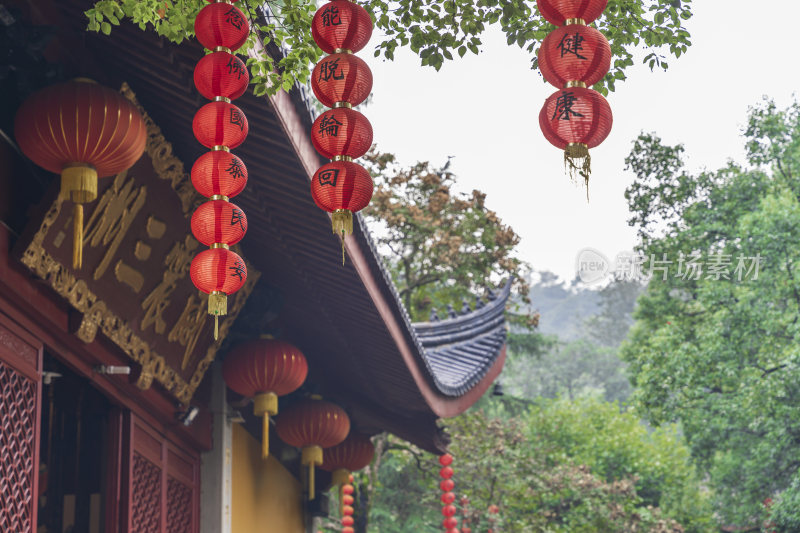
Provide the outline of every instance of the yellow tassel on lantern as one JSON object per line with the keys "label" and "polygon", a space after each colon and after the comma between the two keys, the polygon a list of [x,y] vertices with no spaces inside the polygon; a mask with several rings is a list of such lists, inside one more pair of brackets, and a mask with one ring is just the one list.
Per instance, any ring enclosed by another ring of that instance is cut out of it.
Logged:
{"label": "yellow tassel on lantern", "polygon": [[224,292],[218,291],[213,291],[209,293],[208,304],[208,314],[213,315],[215,319],[215,324],[214,339],[217,340],[219,331],[218,322],[219,315],[227,315],[227,296]]}
{"label": "yellow tassel on lantern", "polygon": [[64,166],[61,173],[61,187],[60,194],[62,199],[71,201],[75,204],[73,208],[73,268],[78,269],[82,268],[83,230],[83,208],[82,204],[94,201],[97,197],[98,177],[95,167],[86,163],[71,163]]}
{"label": "yellow tassel on lantern", "polygon": [[588,185],[591,172],[591,158],[586,144],[582,143],[569,143],[566,147],[564,153],[564,158],[565,170],[573,181],[577,181],[577,175],[583,176],[587,197],[587,203],[589,199]]}
{"label": "yellow tassel on lantern", "polygon": [[262,417],[262,458],[265,459],[269,456],[269,424],[270,416],[275,416],[278,412],[278,397],[275,393],[267,392],[255,396],[254,401],[254,415]]}
{"label": "yellow tassel on lantern", "polygon": [[301,462],[303,465],[307,465],[309,469],[309,500],[313,500],[315,497],[315,466],[323,464],[323,452],[322,447],[315,445],[302,448]]}
{"label": "yellow tassel on lantern", "polygon": [[332,229],[334,234],[340,235],[342,247],[342,263],[345,264],[345,255],[344,240],[346,235],[351,235],[353,232],[353,215],[351,211],[346,209],[337,209],[332,214]]}

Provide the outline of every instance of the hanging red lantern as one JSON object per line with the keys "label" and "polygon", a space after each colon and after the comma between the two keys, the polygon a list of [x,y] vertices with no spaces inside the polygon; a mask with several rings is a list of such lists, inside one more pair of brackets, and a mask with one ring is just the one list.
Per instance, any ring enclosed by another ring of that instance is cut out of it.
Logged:
{"label": "hanging red lantern", "polygon": [[440,482],[440,489],[443,491],[447,492],[452,491],[455,485],[454,481],[451,479],[444,479],[444,480]]}
{"label": "hanging red lantern", "polygon": [[118,92],[87,79],[78,79],[50,86],[33,94],[23,102],[16,114],[14,126],[15,136],[21,151],[36,164],[47,170],[61,175],[61,198],[73,202],[73,268],[78,269],[82,266],[83,220],[83,203],[93,202],[97,196],[97,178],[116,174],[132,166],[144,152],[146,141],[146,126],[141,115],[134,105]]}
{"label": "hanging red lantern", "polygon": [[449,466],[453,463],[453,459],[452,455],[446,453],[446,454],[441,455],[438,460],[441,466]]}
{"label": "hanging red lantern", "polygon": [[346,102],[353,106],[361,104],[370,94],[373,84],[373,78],[370,68],[364,60],[355,55],[347,53],[336,53],[323,58],[314,68],[311,78],[311,87],[317,99],[327,107],[333,107],[339,102]]}
{"label": "hanging red lantern", "polygon": [[354,499],[353,496],[349,495],[343,495],[342,497],[342,501],[344,505],[351,505],[351,507],[354,503]]}
{"label": "hanging red lantern", "polygon": [[445,505],[442,509],[442,514],[446,517],[452,517],[456,514],[456,510],[455,506],[448,504],[449,505]]}
{"label": "hanging red lantern", "polygon": [[335,108],[327,111],[319,115],[312,126],[311,135],[313,145],[320,154],[327,158],[332,159],[337,156],[344,156],[352,158],[358,158],[365,154],[372,144],[373,134],[371,125],[366,117],[358,111],[347,108]]}
{"label": "hanging red lantern", "polygon": [[194,82],[197,89],[205,98],[212,100],[216,97],[224,97],[230,99],[239,98],[246,90],[249,83],[249,74],[243,61],[231,53],[221,51],[217,51],[203,57],[197,64],[194,71]]}
{"label": "hanging red lantern", "polygon": [[592,27],[578,24],[570,24],[554,30],[544,39],[538,53],[539,67],[544,78],[550,83],[560,88],[569,82],[582,82],[587,86],[592,86],[603,78],[610,68],[611,50],[607,39],[601,32]]}
{"label": "hanging red lantern", "polygon": [[457,519],[451,516],[445,518],[442,523],[443,527],[447,530],[452,529],[457,527],[458,523]]}
{"label": "hanging red lantern", "polygon": [[193,119],[192,128],[195,136],[199,142],[208,148],[212,148],[216,146],[225,146],[231,149],[238,147],[245,139],[248,133],[248,122],[243,112],[235,105],[226,101],[214,101],[206,104],[197,111]]}
{"label": "hanging red lantern", "polygon": [[319,8],[312,19],[312,36],[316,44],[325,52],[329,54],[343,50],[358,52],[368,43],[372,33],[372,21],[367,11],[357,3],[347,0],[334,0]]}
{"label": "hanging red lantern", "polygon": [[440,470],[440,477],[447,479],[451,478],[453,476],[454,472],[452,468],[448,466],[444,467]]}
{"label": "hanging red lantern", "polygon": [[207,201],[196,209],[191,219],[192,232],[199,242],[207,246],[218,243],[230,246],[239,242],[244,236],[247,230],[247,220],[245,214],[238,206],[222,199]]}
{"label": "hanging red lantern", "polygon": [[544,18],[549,22],[557,26],[562,26],[572,19],[581,19],[585,24],[589,24],[600,16],[606,7],[608,0],[537,0],[537,7]]}
{"label": "hanging red lantern", "polygon": [[342,525],[348,527],[353,525],[354,523],[354,519],[350,516],[344,516],[341,521]]}
{"label": "hanging red lantern", "polygon": [[332,482],[335,486],[347,483],[351,472],[360,470],[370,464],[374,456],[375,450],[371,439],[365,435],[351,432],[344,441],[337,445],[323,450],[323,461],[320,468],[333,473]]}
{"label": "hanging red lantern", "polygon": [[444,492],[440,498],[443,504],[447,505],[452,504],[455,500],[455,494],[452,492]]}
{"label": "hanging red lantern", "polygon": [[234,51],[240,48],[247,39],[250,30],[248,22],[243,12],[236,7],[224,2],[215,3],[204,6],[197,15],[194,25],[195,33],[199,42],[207,49],[214,50],[219,47],[226,48]]}
{"label": "hanging red lantern", "polygon": [[588,176],[591,171],[590,158],[588,150],[600,144],[608,135],[611,129],[613,120],[610,107],[600,93],[591,89],[572,87],[558,91],[547,99],[539,115],[540,126],[546,138],[556,147],[565,150],[565,165],[581,173],[588,185]]}
{"label": "hanging red lantern", "polygon": [[266,458],[269,453],[269,417],[278,414],[278,397],[286,395],[298,389],[306,379],[308,371],[307,359],[299,349],[286,341],[265,338],[248,341],[238,345],[228,353],[223,364],[223,377],[228,387],[240,394],[254,400],[254,414],[262,418],[262,457]]}
{"label": "hanging red lantern", "polygon": [[190,276],[196,287],[209,295],[208,302],[208,313],[215,317],[215,338],[218,334],[218,316],[227,314],[227,295],[238,291],[244,284],[247,274],[244,262],[237,254],[224,247],[218,247],[200,252],[192,261],[190,268]]}
{"label": "hanging red lantern", "polygon": [[334,161],[319,168],[312,178],[311,187],[311,192],[315,202],[320,208],[332,213],[333,232],[343,236],[351,234],[353,230],[352,213],[360,210],[367,206],[373,194],[373,182],[367,170],[358,164],[348,161]]}
{"label": "hanging red lantern", "polygon": [[346,504],[343,509],[343,514],[346,516],[352,516],[354,513],[354,509],[352,506],[348,506]]}
{"label": "hanging red lantern", "polygon": [[354,487],[350,484],[348,484],[343,486],[342,490],[343,494],[348,495],[352,495],[354,492]]}
{"label": "hanging red lantern", "polygon": [[231,198],[239,194],[247,184],[247,169],[241,159],[228,151],[222,150],[214,150],[205,153],[197,159],[191,170],[191,177],[192,183],[199,193],[205,197],[220,196]]}
{"label": "hanging red lantern", "polygon": [[329,448],[342,442],[347,436],[350,430],[350,423],[349,418],[344,410],[336,405],[316,398],[312,398],[295,404],[285,410],[276,420],[276,429],[279,436],[285,443],[302,449],[301,463],[309,467],[309,499],[314,499],[315,492],[314,481],[314,466],[323,464],[323,448]]}

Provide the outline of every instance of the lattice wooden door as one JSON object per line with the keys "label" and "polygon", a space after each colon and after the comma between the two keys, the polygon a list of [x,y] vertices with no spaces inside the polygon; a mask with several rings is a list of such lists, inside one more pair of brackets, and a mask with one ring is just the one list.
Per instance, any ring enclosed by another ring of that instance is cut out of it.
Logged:
{"label": "lattice wooden door", "polygon": [[39,422],[41,346],[0,314],[0,532],[31,533],[36,530]]}
{"label": "lattice wooden door", "polygon": [[128,531],[132,533],[197,533],[199,526],[198,522],[200,489],[199,480],[200,455],[187,453],[160,435],[146,424],[131,414],[128,426],[130,433],[130,455],[128,513]]}

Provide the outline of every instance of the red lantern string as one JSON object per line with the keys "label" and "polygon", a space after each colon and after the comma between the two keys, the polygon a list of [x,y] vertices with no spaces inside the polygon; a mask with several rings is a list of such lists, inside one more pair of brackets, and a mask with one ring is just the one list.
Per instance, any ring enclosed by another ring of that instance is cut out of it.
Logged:
{"label": "red lantern string", "polygon": [[601,15],[607,4],[607,0],[537,0],[537,5],[542,16],[551,23],[561,26],[550,33],[544,40],[538,52],[541,73],[547,81],[562,89],[547,99],[540,113],[539,122],[545,137],[553,144],[564,151],[565,167],[571,178],[582,177],[587,188],[588,202],[588,183],[591,172],[591,159],[588,150],[599,144],[608,136],[612,123],[611,110],[604,98],[597,92],[586,88],[601,80],[610,69],[611,51],[607,39],[597,29],[586,26]]}
{"label": "red lantern string", "polygon": [[441,500],[444,505],[441,512],[445,518],[442,523],[443,527],[447,533],[454,531],[458,533],[457,527],[458,521],[456,517],[456,507],[452,504],[455,500],[455,495],[452,491],[454,487],[454,483],[451,479],[454,473],[451,465],[453,461],[453,457],[449,454],[444,454],[439,457],[439,462],[442,467],[439,472],[440,476],[443,480],[440,484],[440,487],[443,492]]}
{"label": "red lantern string", "polygon": [[354,502],[354,488],[353,484],[354,479],[352,475],[348,475],[348,483],[344,484],[341,489],[342,495],[341,499],[342,511],[342,516],[341,523],[343,527],[342,533],[346,533],[353,532],[354,519],[352,515],[354,514],[354,509],[352,506]]}
{"label": "red lantern string", "polygon": [[312,143],[321,154],[337,163],[347,163],[350,167],[325,165],[317,171],[312,179],[311,193],[317,205],[331,214],[333,232],[341,237],[343,265],[345,260],[344,239],[353,232],[353,213],[367,206],[372,195],[372,181],[368,171],[350,161],[365,154],[372,143],[372,128],[368,120],[360,113],[351,109],[365,100],[372,89],[372,73],[364,61],[352,55],[366,45],[372,33],[372,21],[366,10],[356,3],[348,0],[332,0],[318,9],[312,21],[312,35],[317,45],[329,55],[321,60],[315,67],[312,74],[312,90],[323,105],[334,108],[319,116],[312,127]]}
{"label": "red lantern string", "polygon": [[229,202],[229,198],[241,192],[247,182],[247,171],[241,159],[228,152],[244,141],[248,133],[248,122],[243,112],[230,101],[244,94],[250,78],[243,62],[232,53],[244,44],[249,34],[249,23],[241,10],[227,2],[218,0],[203,7],[195,19],[195,32],[200,43],[212,52],[199,61],[194,72],[194,82],[200,94],[213,101],[200,108],[194,116],[192,127],[196,139],[212,151],[202,155],[194,164],[191,173],[192,183],[200,193],[210,199],[196,210],[191,219],[192,232],[199,242],[211,248],[194,257],[190,269],[190,275],[196,287],[209,294],[207,312],[215,317],[214,338],[218,339],[218,317],[227,314],[227,296],[240,289],[246,280],[247,273],[243,260],[228,248],[242,240],[247,229],[247,220],[243,210]]}

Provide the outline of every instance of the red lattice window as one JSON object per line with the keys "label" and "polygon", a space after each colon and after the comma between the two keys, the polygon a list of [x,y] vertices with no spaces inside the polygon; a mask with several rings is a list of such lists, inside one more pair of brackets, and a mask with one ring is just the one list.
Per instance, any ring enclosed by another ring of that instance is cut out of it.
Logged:
{"label": "red lattice window", "polygon": [[33,527],[33,499],[36,423],[37,387],[35,383],[0,361],[0,532],[30,532]]}
{"label": "red lattice window", "polygon": [[168,482],[167,505],[167,529],[168,533],[192,533],[192,512],[193,508],[192,489],[188,486],[172,477],[168,477]]}
{"label": "red lattice window", "polygon": [[161,469],[139,454],[134,454],[131,511],[132,532],[141,533],[160,533],[161,509]]}

